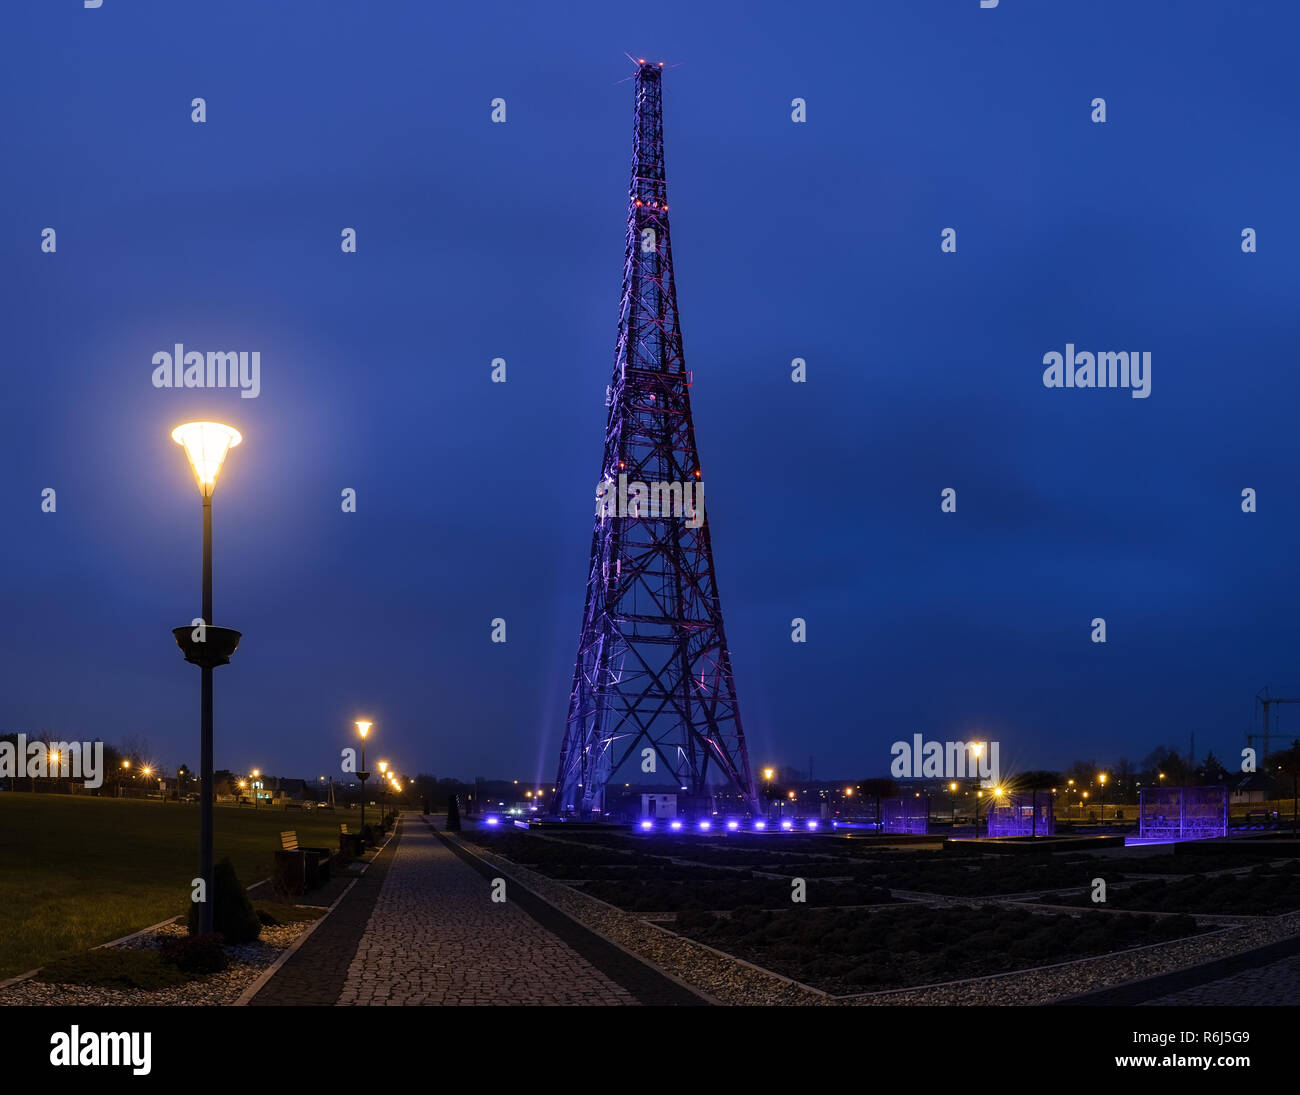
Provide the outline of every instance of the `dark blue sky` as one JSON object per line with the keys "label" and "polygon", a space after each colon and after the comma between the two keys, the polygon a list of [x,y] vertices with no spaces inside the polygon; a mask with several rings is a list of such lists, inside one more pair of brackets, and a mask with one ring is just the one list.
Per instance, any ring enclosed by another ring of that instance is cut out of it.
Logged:
{"label": "dark blue sky", "polygon": [[[375,719],[374,751],[411,772],[553,779],[578,634],[623,258],[634,55],[665,59],[667,161],[679,299],[724,612],[752,759],[856,776],[885,772],[896,738],[995,737],[1009,768],[1142,756],[1160,741],[1236,754],[1257,688],[1299,681],[1297,414],[1296,14],[1284,5],[1084,0],[838,4],[490,5],[109,1],[96,11],[68,2],[5,9],[0,244],[6,338],[0,437],[0,729],[149,740],[158,764],[197,763],[197,679],[168,634],[198,612],[199,498],[170,427],[193,417],[227,420],[245,432],[216,489],[216,621],[246,633],[234,665],[217,673],[217,766],[331,773],[358,714]],[[194,350],[260,350],[262,395],[153,389],[151,356],[179,341]],[[1043,388],[1041,357],[1066,346],[1152,352],[1152,395]],[[958,514],[940,514],[939,490],[958,489]],[[940,230],[958,229],[958,253],[940,254]],[[1241,488],[1259,491],[1259,513],[1241,514]],[[339,252],[342,227],[358,229],[358,253]],[[1093,616],[1107,619],[1107,645],[1088,641]],[[808,360],[808,384],[788,380],[794,356]],[[809,621],[806,645],[789,641],[793,616]],[[488,641],[495,616],[509,621],[505,646]],[[488,382],[496,356],[508,360],[508,384]],[[190,123],[192,97],[207,99],[207,124]],[[358,513],[340,513],[342,488],[358,490]],[[1107,99],[1107,124],[1089,122],[1093,97]],[[1240,252],[1245,226],[1259,231],[1258,254]],[[808,123],[790,122],[793,97],[807,99]],[[57,229],[58,253],[40,253],[44,227]],[[496,96],[507,99],[507,124],[488,120]],[[44,487],[57,489],[57,514],[39,510]]]}

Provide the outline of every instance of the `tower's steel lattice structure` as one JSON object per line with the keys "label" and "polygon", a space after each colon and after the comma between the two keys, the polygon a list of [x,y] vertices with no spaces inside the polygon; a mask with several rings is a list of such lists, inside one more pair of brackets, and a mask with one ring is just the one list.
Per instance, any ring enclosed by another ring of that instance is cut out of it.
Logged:
{"label": "tower's steel lattice structure", "polygon": [[[739,796],[750,811],[760,812],[743,733],[717,587],[706,506],[702,522],[689,511],[675,515],[644,503],[622,516],[597,509],[583,619],[552,813],[588,816],[604,810],[607,781],[630,759],[643,772],[646,748],[653,749],[656,783],[674,779],[699,810],[721,790]],[[624,275],[601,477],[611,495],[619,495],[619,484],[697,484],[703,489],[690,404],[691,376],[685,369],[673,272],[665,172],[661,87],[662,66],[641,62],[636,77],[634,141]]]}

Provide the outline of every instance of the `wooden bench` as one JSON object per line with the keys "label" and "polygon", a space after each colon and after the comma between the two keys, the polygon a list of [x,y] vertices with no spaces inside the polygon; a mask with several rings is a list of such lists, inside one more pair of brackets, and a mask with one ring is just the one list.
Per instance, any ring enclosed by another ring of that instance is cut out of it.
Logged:
{"label": "wooden bench", "polygon": [[[299,877],[304,890],[314,889],[330,879],[330,862],[333,854],[326,848],[300,846],[296,831],[281,831],[281,851],[277,855],[277,861],[282,862],[289,868],[288,873],[291,883]],[[297,857],[299,869],[293,870],[293,857]]]}
{"label": "wooden bench", "polygon": [[347,855],[357,859],[361,857],[364,847],[362,836],[358,833],[351,833],[347,823],[341,823],[339,829],[339,844],[340,854]]}

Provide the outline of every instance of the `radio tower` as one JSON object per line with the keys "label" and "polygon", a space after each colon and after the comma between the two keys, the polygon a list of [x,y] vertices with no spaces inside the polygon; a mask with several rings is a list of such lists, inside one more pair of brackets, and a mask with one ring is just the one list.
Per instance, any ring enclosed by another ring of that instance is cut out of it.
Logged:
{"label": "radio tower", "polygon": [[716,581],[708,520],[694,518],[689,508],[661,513],[662,506],[627,506],[623,517],[614,501],[622,484],[665,484],[697,484],[701,503],[703,484],[690,406],[690,374],[685,370],[673,273],[665,178],[661,89],[662,66],[640,61],[636,78],[634,140],[625,262],[613,379],[607,393],[608,412],[601,477],[607,500],[597,507],[585,607],[552,813],[587,817],[605,811],[605,788],[612,775],[631,759],[638,773],[649,770],[650,754],[657,783],[672,781],[688,795],[688,811],[707,811],[718,790],[737,794],[748,811],[759,812],[742,729]]}

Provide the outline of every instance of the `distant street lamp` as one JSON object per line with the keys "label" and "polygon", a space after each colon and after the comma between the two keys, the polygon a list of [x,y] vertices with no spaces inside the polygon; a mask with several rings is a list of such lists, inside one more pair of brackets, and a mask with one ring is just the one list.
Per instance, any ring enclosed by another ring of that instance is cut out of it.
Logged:
{"label": "distant street lamp", "polygon": [[210,934],[213,929],[215,890],[213,847],[214,804],[213,751],[213,696],[212,671],[216,666],[228,664],[241,636],[238,631],[212,625],[212,495],[217,477],[229,449],[241,443],[241,434],[232,427],[212,422],[188,422],[172,431],[172,439],[184,447],[201,492],[203,528],[202,603],[201,624],[173,629],[173,634],[187,661],[201,668],[201,762],[200,875],[203,880],[204,898],[199,907],[199,934]]}
{"label": "distant street lamp", "polygon": [[366,794],[365,785],[370,773],[366,770],[365,761],[365,741],[373,723],[365,720],[357,720],[355,724],[362,740],[361,749],[361,769],[356,773],[362,785],[361,808],[360,826],[363,835],[365,826],[365,818]]}

